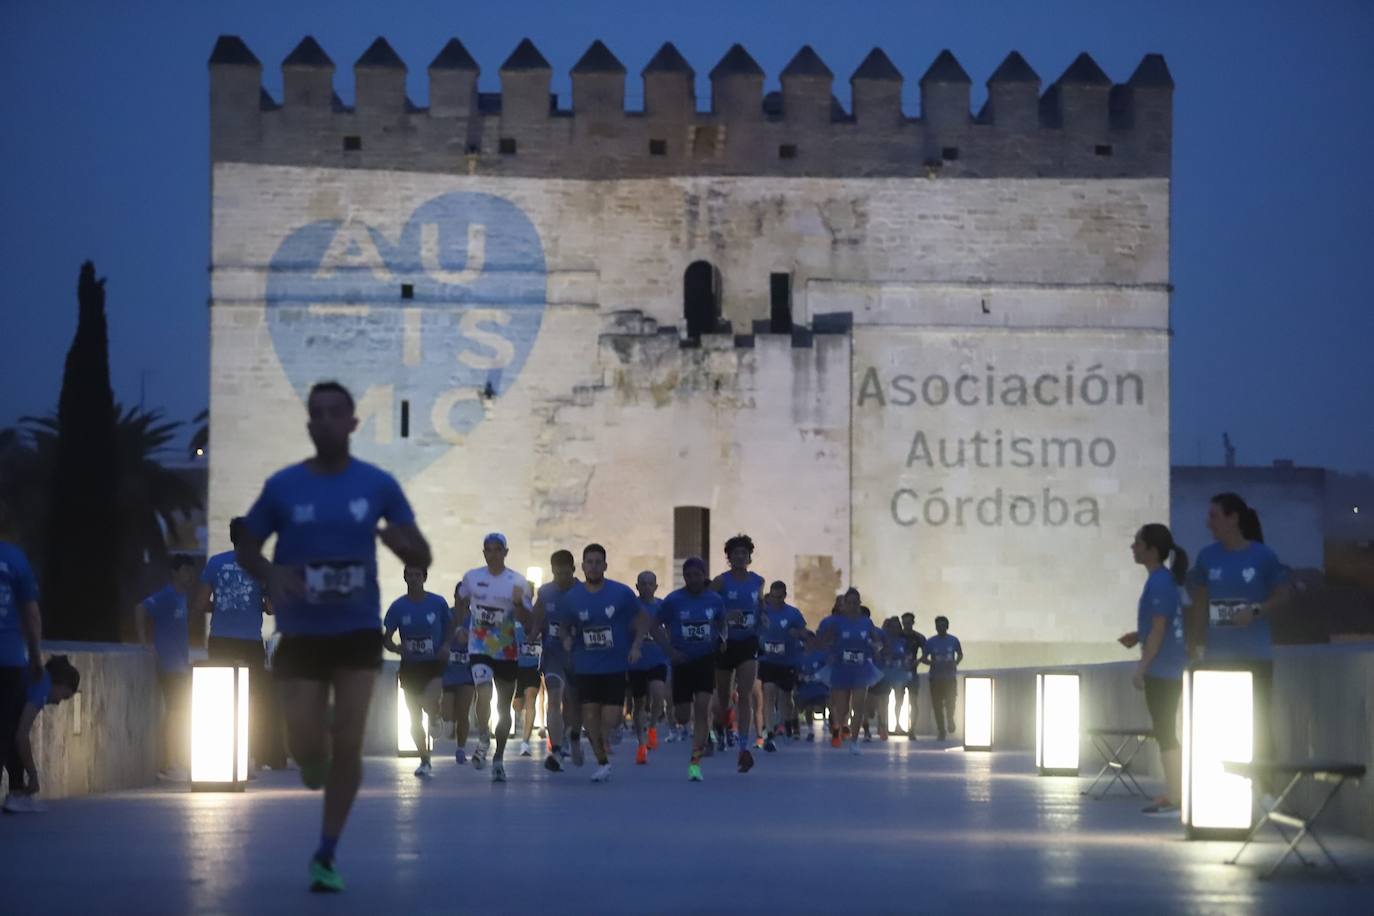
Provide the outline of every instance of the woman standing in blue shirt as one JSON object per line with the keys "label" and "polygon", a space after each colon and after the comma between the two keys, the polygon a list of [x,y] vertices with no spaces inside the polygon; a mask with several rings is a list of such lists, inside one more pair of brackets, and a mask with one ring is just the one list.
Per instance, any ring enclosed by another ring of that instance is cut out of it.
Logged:
{"label": "woman standing in blue shirt", "polygon": [[1133,676],[1133,684],[1144,692],[1165,774],[1166,792],[1143,810],[1148,814],[1172,814],[1178,810],[1181,797],[1181,754],[1176,724],[1182,684],[1181,679],[1187,660],[1179,593],[1188,569],[1188,555],[1175,544],[1168,528],[1161,524],[1147,524],[1139,530],[1132,543],[1133,560],[1147,569],[1147,579],[1138,605],[1136,630],[1122,636],[1119,641],[1128,648],[1141,647],[1141,657]]}

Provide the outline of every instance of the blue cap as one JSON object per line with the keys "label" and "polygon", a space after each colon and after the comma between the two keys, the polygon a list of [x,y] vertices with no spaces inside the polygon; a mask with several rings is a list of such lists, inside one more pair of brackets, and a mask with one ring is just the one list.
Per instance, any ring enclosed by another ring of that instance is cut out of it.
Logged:
{"label": "blue cap", "polygon": [[484,547],[490,542],[494,541],[498,543],[504,548],[508,547],[507,539],[504,534],[497,532],[491,532],[484,537],[483,542]]}

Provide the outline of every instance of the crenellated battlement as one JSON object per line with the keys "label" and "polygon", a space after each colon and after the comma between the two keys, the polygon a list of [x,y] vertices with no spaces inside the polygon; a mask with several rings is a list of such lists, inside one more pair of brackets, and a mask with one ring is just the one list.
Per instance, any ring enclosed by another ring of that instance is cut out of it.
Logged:
{"label": "crenellated battlement", "polygon": [[1000,177],[1166,177],[1170,174],[1173,81],[1161,54],[1146,55],[1126,83],[1114,83],[1088,54],[1081,54],[1042,92],[1040,75],[1014,50],[987,79],[988,100],[976,114],[970,107],[972,80],[950,51],[942,51],[920,78],[920,116],[902,110],[902,72],[876,47],[850,77],[852,107],[846,111],[833,94],[834,74],[810,45],[802,48],[778,76],[782,91],[764,93],[765,72],[739,43],[731,47],[710,72],[710,110],[698,111],[694,69],[670,42],[663,45],[642,69],[643,109],[626,108],[626,67],[602,42],[594,42],[571,69],[572,96],[566,109],[551,91],[553,68],[530,39],[523,40],[499,68],[500,93],[479,91],[479,65],[455,37],[429,62],[429,107],[416,107],[406,95],[406,64],[381,37],[355,61],[356,102],[346,107],[333,88],[334,62],[312,37],[305,37],[282,63],[283,90],[280,104],[261,87],[262,64],[238,36],[220,36],[210,58],[212,161],[518,176],[603,179],[685,175]]}

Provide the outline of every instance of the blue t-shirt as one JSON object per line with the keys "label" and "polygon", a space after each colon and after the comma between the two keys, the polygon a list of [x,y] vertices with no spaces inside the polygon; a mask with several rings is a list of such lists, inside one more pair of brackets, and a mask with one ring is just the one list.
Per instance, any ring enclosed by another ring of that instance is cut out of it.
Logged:
{"label": "blue t-shirt", "polygon": [[[630,665],[630,670],[637,671],[648,671],[660,666],[665,666],[669,664],[669,658],[650,635],[646,634],[641,644],[640,655],[639,659]],[[642,608],[653,618],[657,621],[659,609],[663,603],[662,599],[655,598],[650,603],[640,602]]]}
{"label": "blue t-shirt", "polygon": [[723,600],[720,594],[707,588],[695,596],[684,587],[671,592],[658,607],[658,619],[667,629],[673,647],[690,661],[715,653],[719,645],[724,612]]}
{"label": "blue t-shirt", "polygon": [[884,646],[883,671],[889,675],[898,675],[910,672],[911,660],[909,653],[910,643],[904,634],[891,634],[883,632]]}
{"label": "blue t-shirt", "polygon": [[926,639],[925,651],[931,661],[930,679],[934,680],[955,678],[957,673],[957,657],[962,651],[961,644],[957,638],[947,633],[934,635]]}
{"label": "blue t-shirt", "polygon": [[1151,634],[1154,617],[1164,617],[1164,636],[1158,652],[1146,671],[1151,677],[1173,679],[1181,678],[1188,661],[1184,636],[1184,622],[1181,612],[1179,590],[1172,573],[1162,567],[1149,574],[1138,605],[1137,636],[1142,647]]}
{"label": "blue t-shirt", "polygon": [[797,667],[798,691],[804,694],[820,694],[828,691],[828,687],[818,676],[822,669],[826,667],[829,663],[828,653],[823,649],[818,649],[808,652],[804,652]]}
{"label": "blue t-shirt", "polygon": [[12,543],[0,541],[0,667],[21,667],[28,663],[27,647],[24,639],[22,619],[25,605],[38,599],[38,589],[35,578],[27,558],[21,549]]}
{"label": "blue t-shirt", "polygon": [[881,633],[868,617],[850,618],[843,616],[831,616],[822,622],[818,635],[830,632],[834,633],[830,648],[830,663],[833,668],[850,668],[859,667],[871,662],[873,651],[872,636]]}
{"label": "blue t-shirt", "polygon": [[238,565],[233,550],[211,556],[200,576],[201,582],[210,586],[213,598],[213,607],[209,635],[213,637],[261,641],[263,610],[261,585]]}
{"label": "blue t-shirt", "polygon": [[1276,587],[1288,581],[1288,571],[1271,548],[1260,542],[1249,542],[1246,547],[1232,552],[1216,542],[1200,550],[1188,577],[1189,584],[1208,588],[1208,624],[1206,654],[1209,660],[1262,660],[1272,658],[1272,635],[1270,622],[1263,614],[1244,627],[1235,626],[1234,620],[1237,615],[1255,609],[1270,597]]}
{"label": "blue t-shirt", "polygon": [[453,686],[474,685],[474,680],[471,672],[467,641],[454,641],[450,648],[448,662],[442,676],[442,686],[446,687]]}
{"label": "blue t-shirt", "polygon": [[532,640],[527,639],[526,632],[522,624],[516,621],[515,628],[518,652],[518,668],[538,668],[541,662],[543,642],[541,635]]}
{"label": "blue t-shirt", "polygon": [[578,674],[622,674],[628,670],[628,655],[632,640],[633,621],[642,611],[637,595],[626,585],[606,578],[595,592],[586,586],[570,591],[560,598],[560,606],[565,609],[573,632],[573,663]]}
{"label": "blue t-shirt", "polygon": [[402,650],[401,657],[404,661],[433,661],[441,658],[438,654],[452,619],[452,612],[445,598],[435,593],[425,592],[421,600],[413,601],[405,594],[390,605],[383,622],[383,629],[388,632],[397,631]]}
{"label": "blue t-shirt", "polygon": [[278,630],[285,635],[334,635],[354,631],[377,629],[380,615],[380,594],[377,582],[376,542],[378,523],[383,519],[393,525],[414,523],[414,515],[397,481],[381,469],[354,458],[343,472],[330,475],[313,472],[303,463],[291,466],[270,477],[246,518],[248,530],[262,541],[275,532],[274,562],[300,572],[305,589],[300,597],[283,599],[276,609]]}
{"label": "blue t-shirt", "polygon": [[45,669],[40,678],[26,683],[25,691],[26,703],[41,711],[43,707],[51,702],[51,694],[53,683],[50,675]]}
{"label": "blue t-shirt", "polygon": [[169,584],[146,598],[142,603],[153,625],[153,639],[159,670],[163,672],[179,672],[189,669],[189,639],[187,601],[184,595]]}
{"label": "blue t-shirt", "polygon": [[795,668],[800,661],[802,650],[801,635],[805,629],[805,620],[799,609],[785,603],[780,609],[765,605],[760,636],[760,662],[769,664]]}
{"label": "blue t-shirt", "polygon": [[561,590],[555,582],[545,583],[538,591],[538,599],[542,606],[545,615],[540,666],[544,672],[566,673],[571,670],[570,660],[563,647],[562,638],[568,627],[568,617],[564,603],[566,597],[583,588],[581,581],[575,580],[567,591]]}
{"label": "blue t-shirt", "polygon": [[765,589],[765,580],[757,573],[749,572],[744,580],[737,580],[731,572],[726,572],[717,579],[727,618],[733,611],[739,611],[743,615],[740,623],[728,625],[726,637],[728,641],[741,641],[757,637],[760,623],[760,601]]}

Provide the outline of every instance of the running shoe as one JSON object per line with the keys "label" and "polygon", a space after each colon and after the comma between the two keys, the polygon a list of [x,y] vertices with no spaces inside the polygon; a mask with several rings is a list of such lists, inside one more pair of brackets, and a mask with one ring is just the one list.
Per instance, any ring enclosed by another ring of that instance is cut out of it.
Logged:
{"label": "running shoe", "polygon": [[752,754],[747,750],[741,750],[738,757],[737,765],[739,773],[746,773],[753,767],[754,763]]}
{"label": "running shoe", "polygon": [[889,734],[886,729],[880,729],[879,736],[880,741],[885,741],[889,740]]}
{"label": "running shoe", "polygon": [[611,777],[611,765],[609,762],[599,766],[591,777],[591,781],[597,783],[603,783],[609,781]]}
{"label": "running shoe", "polygon": [[863,739],[863,743],[872,743],[872,738],[871,734],[866,734]]}
{"label": "running shoe", "polygon": [[22,793],[11,793],[6,799],[3,808],[3,812],[12,814],[27,813],[40,813],[46,810],[46,805],[34,795]]}
{"label": "running shoe", "polygon": [[676,729],[670,729],[664,739],[665,743],[675,743],[678,739]]}
{"label": "running shoe", "polygon": [[689,781],[699,782],[703,781],[702,771],[699,762],[694,761],[689,764],[688,773]]}
{"label": "running shoe", "polygon": [[651,726],[648,730],[647,737],[647,745],[649,750],[656,750],[658,747],[658,742],[657,729]]}
{"label": "running shoe", "polygon": [[646,745],[639,745],[636,755],[636,759],[635,761],[637,765],[646,765],[648,762],[648,749]]}
{"label": "running shoe", "polygon": [[1180,811],[1179,806],[1171,803],[1167,801],[1157,801],[1143,808],[1142,813],[1148,816],[1163,817],[1178,817]]}
{"label": "running shoe", "polygon": [[723,752],[726,748],[726,739],[724,733],[721,731],[716,731],[716,750]]}
{"label": "running shoe", "polygon": [[503,783],[507,781],[503,761],[499,760],[493,760],[491,768],[491,778],[493,783],[499,782]]}
{"label": "running shoe", "polygon": [[[738,739],[737,733],[733,729],[726,732],[726,742],[727,746],[732,747],[736,746]],[[724,748],[718,748],[722,750]]]}
{"label": "running shoe", "polygon": [[[765,738],[761,736],[755,739],[754,745],[755,749],[764,749],[765,743]],[[768,740],[771,740],[771,736],[772,735],[768,736]]]}
{"label": "running shoe", "polygon": [[430,762],[426,761],[421,763],[419,767],[414,772],[414,776],[422,778],[428,778],[432,776],[432,767]]}
{"label": "running shoe", "polygon": [[857,741],[851,741],[849,744],[849,752],[853,757],[862,754]]}
{"label": "running shoe", "polygon": [[472,752],[471,761],[474,769],[480,770],[484,768],[486,761],[486,748],[480,746]]}
{"label": "running shoe", "polygon": [[808,742],[814,742],[816,737],[814,732],[808,732],[805,740]]}
{"label": "running shoe", "polygon": [[520,751],[520,756],[524,757],[528,757],[532,756],[532,748],[529,741],[522,741]]}
{"label": "running shoe", "polygon": [[467,760],[464,749],[460,747],[455,751],[454,758],[456,763],[461,766],[466,764]]}
{"label": "running shoe", "polygon": [[833,736],[830,743],[832,747],[837,749],[841,747],[842,741],[841,737],[837,735]]}
{"label": "running shoe", "polygon": [[907,738],[909,742],[915,742],[917,739],[916,733],[913,731],[908,733]]}
{"label": "running shoe", "polygon": [[776,752],[777,749],[772,735],[770,735],[762,742],[762,749],[766,752],[771,753]]}
{"label": "running shoe", "polygon": [[545,769],[551,772],[559,772],[563,771],[563,766],[557,755],[549,753],[546,757],[543,763]]}
{"label": "running shoe", "polygon": [[939,732],[937,736],[937,741],[942,741],[946,740],[946,734],[943,732]]}
{"label": "running shoe", "polygon": [[344,891],[344,885],[333,862],[326,863],[317,858],[312,858],[309,867],[311,882],[310,891],[316,893],[340,893]]}
{"label": "running shoe", "polygon": [[302,762],[299,770],[302,783],[309,789],[316,790],[323,788],[329,772],[329,762],[325,760],[320,762]]}

